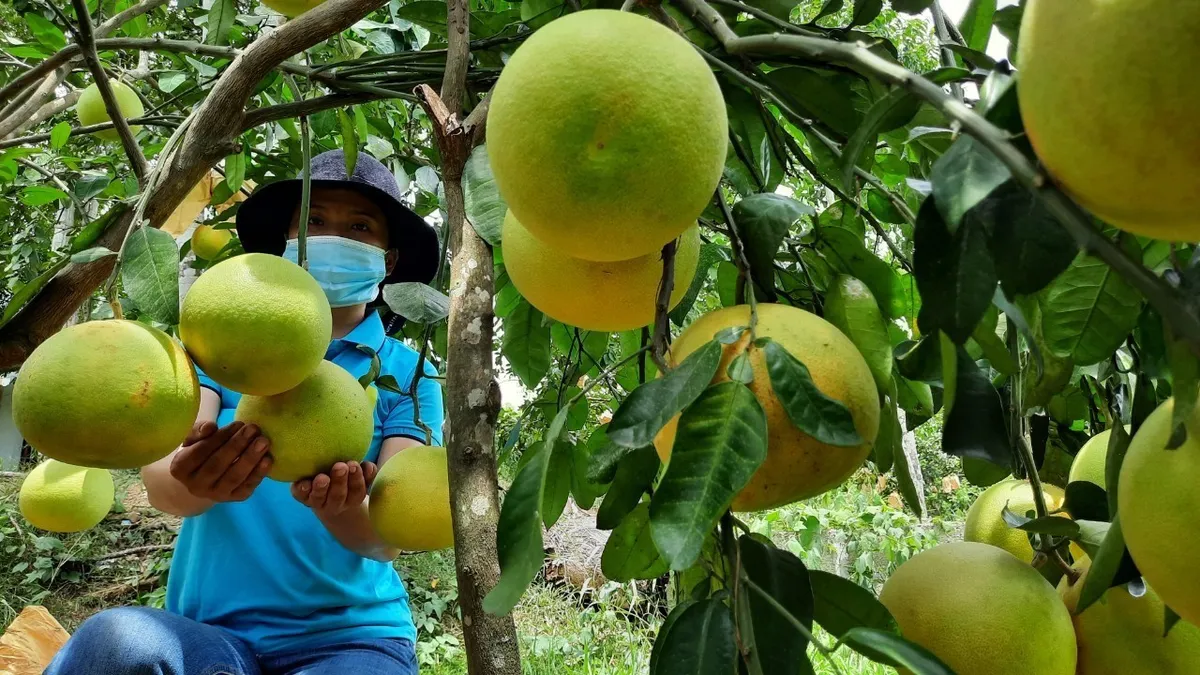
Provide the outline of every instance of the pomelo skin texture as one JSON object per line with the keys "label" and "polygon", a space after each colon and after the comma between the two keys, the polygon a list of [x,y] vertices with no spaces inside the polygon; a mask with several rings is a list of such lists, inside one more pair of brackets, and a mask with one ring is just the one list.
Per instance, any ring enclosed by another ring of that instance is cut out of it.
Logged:
{"label": "pomelo skin texture", "polygon": [[215,258],[233,238],[232,232],[228,230],[219,230],[207,225],[201,225],[196,228],[191,238],[192,250],[199,259],[210,260]]}
{"label": "pomelo skin texture", "polygon": [[75,466],[49,458],[37,466],[25,477],[20,490],[19,507],[24,518],[38,528],[49,531],[66,533],[83,531],[97,525],[110,512],[114,498],[114,482],[108,470]]}
{"label": "pomelo skin texture", "polygon": [[136,468],[148,465],[170,453],[188,436],[200,406],[200,390],[194,367],[182,347],[162,331],[135,321],[108,320],[73,325],[55,334],[38,347],[23,364],[13,391],[13,419],[22,436],[42,454],[69,464],[101,468]]}
{"label": "pomelo skin texture", "polygon": [[[583,329],[609,332],[624,331],[649,325],[654,321],[656,299],[663,269],[662,257],[659,251],[627,261],[597,262],[570,257],[551,248],[534,237],[518,222],[510,211],[505,218],[503,230],[503,251],[505,268],[513,284],[530,303],[547,315],[563,323]],[[670,307],[674,307],[686,293],[696,273],[700,244],[699,228],[694,225],[681,235],[676,251],[674,279]]]}
{"label": "pomelo skin texture", "polygon": [[427,551],[453,547],[453,539],[446,448],[434,446],[417,446],[404,449],[392,457],[383,465],[371,486],[369,502],[369,516],[373,527],[382,540],[394,547],[408,551]]}
{"label": "pomelo skin texture", "polygon": [[349,372],[334,363],[322,360],[312,375],[293,389],[271,396],[242,396],[235,412],[235,420],[257,425],[270,442],[270,453],[274,462],[268,477],[278,481],[291,482],[328,471],[335,463],[364,460],[374,433],[374,408],[370,396]]}
{"label": "pomelo skin texture", "polygon": [[1074,675],[1076,664],[1076,640],[1070,614],[1053,587],[1035,570],[997,547],[971,542],[950,542],[922,552],[902,564],[885,583],[878,599],[891,611],[904,637],[930,650],[959,675]]}
{"label": "pomelo skin texture", "polygon": [[519,221],[547,245],[578,258],[600,261],[626,260],[651,254],[692,226],[712,196],[723,169],[728,140],[728,124],[723,96],[711,71],[689,42],[651,19],[613,10],[587,10],[566,15],[538,30],[515,51],[494,87],[487,121],[488,155],[499,190]]}
{"label": "pomelo skin texture", "polygon": [[221,385],[243,394],[266,396],[289,390],[311,375],[323,358],[332,337],[332,317],[327,298],[315,279],[299,266],[280,257],[261,253],[249,253],[224,260],[205,272],[193,283],[182,304],[179,335],[196,363],[206,374]]}
{"label": "pomelo skin texture", "polygon": [[1166,448],[1171,432],[1171,422],[1174,400],[1169,398],[1147,417],[1131,441],[1121,467],[1118,485],[1118,514],[1127,547],[1144,578],[1164,602],[1187,621],[1200,625],[1200,559],[1196,547],[1200,539],[1200,488],[1200,408],[1186,421],[1187,437],[1183,445],[1173,451]]}
{"label": "pomelo skin texture", "polygon": [[1195,203],[1200,191],[1200,127],[1195,121],[1200,105],[1200,88],[1196,84],[1195,65],[1200,59],[1200,3],[1169,0],[1030,0],[1024,11],[1018,50],[1018,96],[1026,131],[1039,158],[1060,185],[1103,220],[1129,232],[1172,241],[1200,241],[1200,214]]}
{"label": "pomelo skin texture", "polygon": [[326,0],[263,0],[263,4],[269,8],[289,18],[294,18],[310,10],[323,3]]}
{"label": "pomelo skin texture", "polygon": [[[94,83],[84,89],[77,100],[75,110],[81,127],[111,121],[98,86]],[[109,85],[112,90],[118,106],[124,118],[136,118],[144,115],[144,105],[133,89],[117,80],[110,80]],[[97,138],[110,141],[119,141],[119,132],[114,128],[101,131],[94,134]],[[141,126],[131,126],[129,130],[136,135]]]}
{"label": "pomelo skin texture", "polygon": [[1108,447],[1111,434],[1111,430],[1107,429],[1089,439],[1076,455],[1070,468],[1068,478],[1069,482],[1083,481],[1090,482],[1102,488],[1106,486],[1106,471]]}
{"label": "pomelo skin texture", "polygon": [[1100,599],[1078,615],[1076,610],[1090,561],[1081,561],[1074,566],[1081,575],[1073,585],[1065,575],[1059,583],[1058,590],[1073,618],[1078,646],[1077,675],[1182,675],[1200,672],[1200,628],[1186,621],[1177,622],[1164,639],[1164,604],[1149,586],[1141,597],[1133,597],[1124,586],[1109,588]]}
{"label": "pomelo skin texture", "polygon": [[[833,325],[809,312],[786,305],[759,303],[757,335],[773,339],[807,366],[814,383],[824,394],[845,404],[851,411],[858,434],[865,441],[857,447],[836,447],[821,443],[797,429],[774,395],[762,350],[752,349],[750,359],[754,375],[750,387],[766,413],[768,428],[768,457],[732,503],[734,511],[754,511],[781,506],[822,493],[839,485],[861,465],[870,452],[878,431],[880,405],[873,377],[856,347]],[[679,335],[671,346],[670,363],[676,366],[724,328],[750,325],[749,306],[737,306],[717,310],[700,317]],[[726,346],[713,383],[728,381],[728,364],[750,344],[750,335],[747,330],[736,344]],[[675,439],[678,415],[659,432],[654,444],[664,463],[668,462]]]}
{"label": "pomelo skin texture", "polygon": [[[1025,563],[1032,563],[1034,552],[1024,531],[1010,527],[1003,519],[1002,513],[1005,506],[1014,513],[1024,516],[1028,511],[1035,510],[1034,495],[1030,482],[1022,479],[1011,479],[1001,481],[987,488],[971,506],[967,513],[963,536],[966,541],[989,544],[1007,551]],[[1051,512],[1061,508],[1065,495],[1062,489],[1048,484],[1043,484],[1043,494],[1047,508]]]}

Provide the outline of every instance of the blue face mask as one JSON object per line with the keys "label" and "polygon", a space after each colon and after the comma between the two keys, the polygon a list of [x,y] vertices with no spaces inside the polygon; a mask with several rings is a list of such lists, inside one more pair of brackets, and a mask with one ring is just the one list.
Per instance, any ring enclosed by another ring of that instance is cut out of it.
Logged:
{"label": "blue face mask", "polygon": [[[380,284],[386,276],[385,250],[374,246],[338,236],[311,236],[306,238],[308,270],[325,292],[331,307],[344,307],[370,302],[378,296]],[[293,262],[298,262],[298,239],[289,239],[282,257]]]}

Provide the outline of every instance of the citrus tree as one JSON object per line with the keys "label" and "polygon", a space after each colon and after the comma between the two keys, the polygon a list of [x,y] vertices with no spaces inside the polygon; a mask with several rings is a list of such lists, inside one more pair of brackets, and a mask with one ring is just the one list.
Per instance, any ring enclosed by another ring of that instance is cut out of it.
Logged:
{"label": "citrus tree", "polygon": [[[620,581],[671,576],[674,604],[655,641],[652,673],[806,673],[839,647],[918,673],[969,672],[975,660],[1016,659],[1038,673],[1074,672],[1076,640],[1065,608],[1044,619],[1012,606],[995,623],[972,623],[1011,597],[1058,602],[1047,582],[1072,588],[1072,612],[1083,613],[1111,588],[1141,598],[1147,580],[1160,594],[1162,630],[1200,617],[1187,543],[1196,531],[1190,521],[1200,327],[1194,247],[1200,233],[1188,199],[1197,192],[1195,92],[1186,71],[1200,17],[1192,8],[1031,0],[997,10],[995,2],[972,0],[958,25],[932,0],[671,0],[667,2],[330,0],[319,4],[73,0],[71,5],[18,1],[7,7],[0,103],[0,235],[7,250],[0,329],[0,368],[14,369],[66,322],[125,316],[173,331],[179,322],[180,277],[240,253],[236,238],[206,238],[231,228],[240,193],[303,169],[315,152],[340,146],[351,164],[364,151],[390,164],[415,210],[441,225],[444,257],[436,282],[384,288],[394,326],[446,373],[450,478],[460,595],[471,673],[520,673],[511,611],[543,566],[543,535],[573,498],[611,532],[602,560],[604,576]],[[940,414],[943,451],[962,458],[967,480],[987,487],[1015,475],[1031,497],[988,499],[1003,536],[1029,564],[969,545],[914,559],[880,594],[805,565],[744,525],[736,513],[782,505],[832,489],[863,464],[895,477],[908,506],[920,514],[924,497],[903,435]],[[509,370],[533,393],[512,433],[496,439],[497,369]],[[1065,476],[1064,466],[1100,430],[1098,474]],[[500,505],[495,465],[517,451],[521,467]],[[602,156],[620,147],[609,183],[574,170]],[[639,218],[634,203],[691,213],[679,224]],[[1007,60],[985,53],[993,27],[1013,43]],[[197,218],[216,228],[176,245]],[[637,22],[592,10],[621,8]]]}

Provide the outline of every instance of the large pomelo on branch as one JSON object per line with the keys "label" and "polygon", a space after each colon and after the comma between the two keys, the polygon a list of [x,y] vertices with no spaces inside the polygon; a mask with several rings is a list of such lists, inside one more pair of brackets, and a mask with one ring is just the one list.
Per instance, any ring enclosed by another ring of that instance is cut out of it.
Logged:
{"label": "large pomelo on branch", "polygon": [[290,482],[327,471],[337,462],[360,461],[367,455],[374,431],[374,408],[371,398],[354,376],[336,364],[322,360],[312,375],[293,389],[271,396],[242,396],[236,410],[234,419],[257,425],[270,442],[270,453],[274,462],[268,477],[279,481]]}
{"label": "large pomelo on branch", "polygon": [[1200,626],[1200,554],[1196,548],[1200,538],[1200,488],[1200,409],[1194,410],[1185,423],[1187,435],[1182,445],[1174,450],[1166,449],[1172,434],[1172,417],[1175,399],[1168,399],[1146,418],[1131,441],[1121,466],[1118,484],[1118,515],[1127,548],[1146,581],[1178,615]]}
{"label": "large pomelo on branch", "polygon": [[[1007,507],[1010,512],[1025,517],[1029,511],[1035,511],[1034,491],[1029,480],[1009,479],[998,482],[984,490],[969,509],[966,518],[963,537],[967,541],[989,544],[1005,550],[1026,563],[1032,563],[1034,552],[1026,532],[1009,526],[1003,519],[1003,510]],[[1048,484],[1042,484],[1042,491],[1048,512],[1061,508],[1065,495],[1062,489]]]}
{"label": "large pomelo on branch", "polygon": [[13,419],[22,436],[42,454],[69,464],[102,468],[136,468],[152,463],[175,449],[187,437],[199,411],[200,391],[195,371],[184,349],[167,334],[143,323],[121,320],[80,323],[56,333],[37,348],[22,365],[13,392]]}
{"label": "large pomelo on branch", "polygon": [[1169,0],[1030,0],[1024,11],[1018,50],[1020,107],[1026,130],[1039,158],[1060,185],[1096,215],[1121,229],[1162,240],[1200,241],[1200,215],[1194,201],[1200,193],[1200,124],[1196,123],[1200,102],[1200,88],[1196,83],[1195,64],[1200,62],[1200,3]]}
{"label": "large pomelo on branch", "polygon": [[[88,126],[111,121],[98,86],[94,82],[83,90],[76,103],[75,109],[77,117],[81,126]],[[109,84],[122,116],[127,119],[141,117],[144,113],[144,105],[134,90],[120,81],[110,79]],[[101,139],[112,141],[119,141],[119,132],[114,128],[97,132],[95,136]],[[130,126],[131,132],[136,134],[141,126]]]}
{"label": "large pomelo on branch", "polygon": [[997,547],[971,542],[950,542],[922,552],[902,564],[885,583],[879,598],[896,620],[902,635],[932,652],[959,675],[1001,675],[1018,672],[1024,675],[1075,675],[1076,641],[1070,615],[1053,587],[1036,570]]}
{"label": "large pomelo on branch", "polygon": [[445,447],[429,446],[418,446],[404,449],[389,459],[381,468],[370,489],[369,514],[372,525],[378,535],[391,546],[408,551],[423,551],[443,549],[454,545],[448,479],[447,453]]}
{"label": "large pomelo on branch", "polygon": [[585,10],[557,19],[534,33],[510,58],[494,88],[487,121],[488,155],[501,194],[519,221],[545,244],[578,258],[600,261],[627,260],[652,253],[690,227],[710,200],[722,173],[728,140],[726,109],[716,78],[688,41],[649,18],[611,10]]}
{"label": "large pomelo on branch", "polygon": [[326,0],[262,0],[263,4],[269,8],[289,18],[294,18],[310,10],[323,3]]}
{"label": "large pomelo on branch", "polygon": [[179,330],[181,339],[200,368],[217,383],[243,394],[267,396],[290,390],[312,374],[324,357],[332,336],[332,317],[327,298],[315,279],[301,267],[280,257],[261,253],[249,253],[222,261],[205,272],[193,283],[182,304]]}
{"label": "large pomelo on branch", "polygon": [[[733,499],[732,508],[737,511],[754,511],[777,507],[823,493],[839,485],[861,465],[870,452],[879,428],[880,402],[870,370],[854,344],[835,326],[802,309],[780,304],[758,304],[757,336],[771,338],[806,366],[816,387],[825,395],[843,403],[850,410],[856,431],[865,442],[855,447],[839,447],[821,443],[797,428],[772,390],[763,351],[751,347],[750,358],[754,378],[749,386],[764,409],[768,425],[767,457],[745,488]],[[696,320],[679,335],[671,346],[670,361],[675,366],[726,328],[750,325],[750,307],[736,306],[710,312]],[[747,330],[735,344],[726,345],[713,383],[727,381],[730,361],[748,348],[750,335]],[[660,431],[654,442],[662,461],[668,462],[675,439],[679,417],[675,417]]]}
{"label": "large pomelo on branch", "polygon": [[87,530],[101,522],[111,509],[115,493],[113,479],[108,470],[75,466],[49,458],[35,467],[23,480],[19,495],[19,508],[25,519],[36,527],[47,531],[67,533]]}
{"label": "large pomelo on branch", "polygon": [[[503,253],[505,268],[513,284],[532,305],[553,319],[582,329],[609,332],[623,331],[648,325],[654,321],[655,306],[663,268],[661,252],[657,251],[631,260],[601,262],[576,258],[555,250],[535,237],[519,223],[511,211],[506,216],[503,228]],[[693,225],[680,236],[674,261],[674,282],[669,308],[674,308],[686,293],[695,275],[699,259],[700,239],[698,226]]]}
{"label": "large pomelo on branch", "polygon": [[1080,594],[1091,563],[1085,558],[1073,567],[1081,575],[1073,585],[1065,575],[1059,583],[1058,590],[1073,617],[1078,645],[1078,675],[1171,675],[1200,672],[1200,628],[1186,621],[1179,621],[1164,637],[1165,613],[1163,602],[1149,586],[1139,598],[1132,596],[1125,585],[1109,588],[1100,599],[1081,613],[1076,613]]}

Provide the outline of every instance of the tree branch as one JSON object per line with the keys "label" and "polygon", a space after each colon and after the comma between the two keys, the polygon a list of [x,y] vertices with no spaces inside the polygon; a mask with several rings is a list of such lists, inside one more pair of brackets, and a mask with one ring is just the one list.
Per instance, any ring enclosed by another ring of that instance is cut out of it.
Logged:
{"label": "tree branch", "polygon": [[[128,120],[131,124],[145,126],[149,125],[167,127],[177,127],[179,123],[179,117],[156,115],[136,118]],[[0,150],[21,145],[47,142],[51,137],[51,133],[40,133],[19,137],[11,138],[0,141]],[[111,121],[97,124],[72,128],[70,133],[71,137],[91,134],[115,128],[115,124]]]}
{"label": "tree branch", "polygon": [[247,111],[242,123],[242,130],[247,130],[277,120],[310,115],[324,110],[356,105],[380,99],[385,97],[379,95],[366,93],[339,93],[288,103],[258,108]]}
{"label": "tree branch", "polygon": [[670,346],[669,312],[671,296],[674,288],[675,274],[675,263],[677,248],[677,240],[672,240],[663,246],[661,254],[663,271],[658,288],[655,305],[655,313],[654,328],[651,343],[651,356],[660,372],[665,374],[672,369],[665,358]]}
{"label": "tree branch", "polygon": [[86,217],[86,212],[82,204],[74,193],[58,175],[51,171],[29,160],[17,156],[16,162],[41,174],[48,179],[55,183],[58,188],[67,194],[80,218]]}

